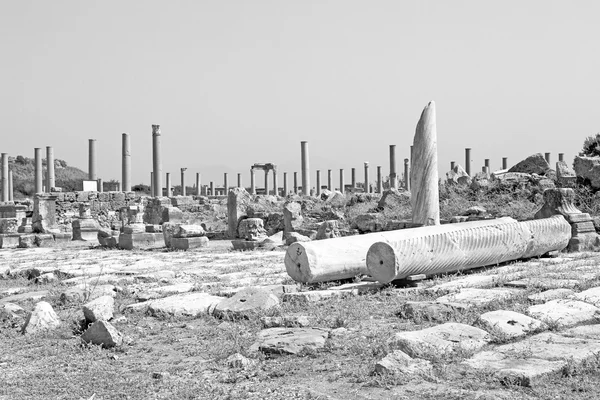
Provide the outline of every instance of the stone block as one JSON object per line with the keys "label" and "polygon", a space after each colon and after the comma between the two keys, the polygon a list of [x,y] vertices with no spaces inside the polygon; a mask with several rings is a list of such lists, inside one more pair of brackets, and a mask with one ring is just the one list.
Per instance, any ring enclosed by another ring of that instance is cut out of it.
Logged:
{"label": "stone block", "polygon": [[297,354],[305,350],[310,350],[315,351],[324,347],[329,334],[328,330],[316,328],[269,328],[259,332],[257,336],[257,341],[251,346],[250,350],[260,351],[265,353],[284,354]]}
{"label": "stone block", "polygon": [[115,303],[114,296],[110,295],[106,295],[97,298],[83,305],[82,307],[85,319],[89,322],[95,322],[98,320],[105,320],[107,321],[113,318],[114,306]]}
{"label": "stone block", "polygon": [[522,173],[544,175],[551,168],[541,153],[536,153],[519,162],[508,170],[509,173]]}
{"label": "stone block", "polygon": [[55,242],[54,239],[54,234],[50,233],[44,234],[39,233],[41,234],[36,234],[35,237],[34,242],[36,246],[41,247],[48,247],[53,246]]}
{"label": "stone block", "polygon": [[252,200],[252,196],[243,188],[233,188],[229,191],[227,200],[228,220],[228,234],[230,238],[234,239],[242,236],[238,236],[238,226],[241,220],[247,216],[246,211],[248,206]]}
{"label": "stone block", "polygon": [[296,202],[288,202],[283,205],[284,224],[283,237],[287,238],[288,235],[296,230],[296,229],[301,227],[304,219],[302,215],[302,211],[300,203]]}
{"label": "stone block", "polygon": [[162,226],[158,224],[148,224],[150,225],[145,225],[145,232],[150,233],[162,233]]}
{"label": "stone block", "polygon": [[185,224],[181,224],[176,226],[172,236],[175,238],[188,238],[205,236],[206,232],[202,226],[200,225]]}
{"label": "stone block", "polygon": [[121,192],[109,192],[110,194],[110,200],[114,202],[125,202],[126,198],[125,193]]}
{"label": "stone block", "polygon": [[28,316],[22,328],[22,334],[29,334],[44,330],[55,329],[60,325],[60,320],[50,304],[44,301],[41,301],[36,304],[34,309]]}
{"label": "stone block", "polygon": [[0,234],[17,233],[18,231],[19,221],[15,218],[0,218]]}
{"label": "stone block", "polygon": [[264,311],[279,305],[279,301],[278,297],[268,290],[250,287],[240,291],[230,298],[223,300],[217,304],[213,312],[214,315],[220,317],[247,318],[256,314],[256,313]]}
{"label": "stone block", "polygon": [[544,322],[555,324],[560,327],[568,327],[582,323],[598,323],[600,320],[600,309],[590,304],[576,300],[568,300],[553,300],[543,304],[536,305],[529,307],[528,312],[531,316]]}
{"label": "stone block", "polygon": [[52,234],[54,239],[55,244],[60,244],[58,243],[64,244],[70,242],[72,239],[72,234],[68,232],[57,232],[59,233],[54,233]]}
{"label": "stone block", "polygon": [[23,234],[19,236],[19,243],[18,247],[21,248],[29,248],[34,247],[36,246],[35,241],[35,234]]}
{"label": "stone block", "polygon": [[76,193],[72,192],[66,192],[68,193],[64,193],[64,201],[73,202],[76,200]]}
{"label": "stone block", "polygon": [[168,207],[164,207],[162,211],[162,222],[175,222],[183,220],[183,213],[179,208],[170,206]]}
{"label": "stone block", "polygon": [[100,192],[102,193],[98,193],[98,200],[101,202],[109,202],[110,200],[110,193],[106,192]]}
{"label": "stone block", "polygon": [[7,248],[15,248],[19,247],[20,235],[18,234],[0,234],[0,248],[6,249]]}
{"label": "stone block", "polygon": [[146,233],[146,225],[142,223],[134,223],[124,226],[122,230],[124,234],[131,234]]}
{"label": "stone block", "polygon": [[232,240],[231,242],[234,250],[246,251],[253,250],[254,250],[261,247],[262,243],[262,242],[237,239],[239,240]]}
{"label": "stone block", "polygon": [[76,201],[79,202],[85,202],[89,201],[89,192],[85,191],[79,191],[81,192],[76,192]]}
{"label": "stone block", "polygon": [[100,226],[96,220],[90,218],[88,219],[81,219],[72,221],[73,236],[73,240],[81,240],[90,242],[94,243],[98,243],[97,237]]}
{"label": "stone block", "polygon": [[128,234],[122,233],[124,234],[119,235],[119,246],[120,248],[129,250],[141,248],[161,248],[165,246],[165,243],[163,235],[159,233],[140,233]]}
{"label": "stone block", "polygon": [[209,239],[204,236],[202,237],[176,238],[174,237],[170,239],[170,248],[185,250],[193,249],[198,248],[208,247],[209,243]]}
{"label": "stone block", "polygon": [[246,218],[239,222],[238,233],[237,237],[239,237],[249,241],[262,241],[267,237],[263,219],[259,218]]}
{"label": "stone block", "polygon": [[101,321],[94,322],[83,334],[81,338],[84,342],[102,346],[103,347],[108,348],[121,345],[123,341],[123,337],[121,333],[108,322],[100,320]]}

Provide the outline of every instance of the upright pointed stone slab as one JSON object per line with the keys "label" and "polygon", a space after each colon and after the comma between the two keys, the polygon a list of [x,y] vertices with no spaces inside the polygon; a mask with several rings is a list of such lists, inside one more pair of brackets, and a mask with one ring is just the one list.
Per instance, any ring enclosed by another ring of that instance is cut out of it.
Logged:
{"label": "upright pointed stone slab", "polygon": [[419,223],[425,225],[440,225],[439,214],[438,171],[437,162],[437,142],[435,104],[432,100],[424,109],[417,125],[413,145],[413,157],[411,175],[411,199],[413,214],[413,223]]}

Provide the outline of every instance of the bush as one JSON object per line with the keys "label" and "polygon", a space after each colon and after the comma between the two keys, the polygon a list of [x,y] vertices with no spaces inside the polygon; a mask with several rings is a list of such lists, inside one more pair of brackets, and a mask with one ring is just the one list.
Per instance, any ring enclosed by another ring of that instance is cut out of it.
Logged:
{"label": "bush", "polygon": [[600,133],[598,133],[594,136],[590,136],[585,139],[584,142],[582,151],[579,154],[579,156],[584,156],[593,157],[600,156]]}

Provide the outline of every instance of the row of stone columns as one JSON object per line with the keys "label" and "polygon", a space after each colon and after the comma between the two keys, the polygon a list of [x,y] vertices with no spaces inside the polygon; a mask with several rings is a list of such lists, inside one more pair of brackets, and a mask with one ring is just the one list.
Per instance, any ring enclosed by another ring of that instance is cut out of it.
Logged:
{"label": "row of stone columns", "polygon": [[[465,148],[465,170],[468,175],[471,175],[471,160],[472,162],[471,148]],[[482,172],[490,173],[490,159],[484,159],[484,165],[482,168]],[[507,157],[502,157],[502,169],[508,169],[508,161]],[[551,153],[547,152],[544,155],[545,160],[549,165],[551,162]],[[558,153],[559,161],[564,161],[564,153]],[[451,163],[451,169],[454,169],[455,163],[453,160]]]}

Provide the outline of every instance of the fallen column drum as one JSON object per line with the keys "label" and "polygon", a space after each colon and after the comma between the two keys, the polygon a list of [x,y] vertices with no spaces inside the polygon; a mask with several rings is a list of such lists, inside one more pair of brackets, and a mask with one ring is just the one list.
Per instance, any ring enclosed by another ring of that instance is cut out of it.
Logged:
{"label": "fallen column drum", "polygon": [[425,236],[431,231],[448,233],[463,229],[467,227],[480,227],[493,226],[516,223],[517,221],[509,217],[490,220],[485,220],[428,227],[423,227],[374,233],[307,242],[296,242],[289,246],[285,258],[285,264],[288,275],[298,282],[311,283],[351,278],[363,274],[369,274],[366,259],[367,252],[373,243],[393,241],[396,237],[423,235],[418,232],[424,232]]}
{"label": "fallen column drum", "polygon": [[428,275],[493,265],[512,260],[539,256],[551,251],[565,249],[571,237],[571,225],[559,214],[550,218],[496,225],[478,226],[471,223],[453,224],[456,229],[449,231],[444,231],[445,226],[436,226],[390,232],[385,239],[371,245],[367,253],[366,260],[368,273],[379,282],[386,283],[412,275],[424,274]]}

